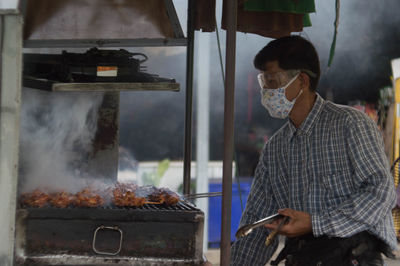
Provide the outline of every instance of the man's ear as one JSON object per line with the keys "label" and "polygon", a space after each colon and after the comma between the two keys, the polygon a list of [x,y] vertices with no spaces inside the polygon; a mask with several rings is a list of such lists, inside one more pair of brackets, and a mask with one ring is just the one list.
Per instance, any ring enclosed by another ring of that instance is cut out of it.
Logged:
{"label": "man's ear", "polygon": [[305,73],[301,72],[300,75],[300,82],[301,82],[300,84],[302,89],[309,88],[310,86],[310,77]]}

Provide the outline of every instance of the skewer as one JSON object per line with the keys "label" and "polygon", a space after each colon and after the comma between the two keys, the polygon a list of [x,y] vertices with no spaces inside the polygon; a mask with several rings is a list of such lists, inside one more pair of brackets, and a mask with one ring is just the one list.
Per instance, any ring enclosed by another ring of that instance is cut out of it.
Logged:
{"label": "skewer", "polygon": [[145,201],[144,204],[163,204],[163,202],[155,202],[149,201]]}

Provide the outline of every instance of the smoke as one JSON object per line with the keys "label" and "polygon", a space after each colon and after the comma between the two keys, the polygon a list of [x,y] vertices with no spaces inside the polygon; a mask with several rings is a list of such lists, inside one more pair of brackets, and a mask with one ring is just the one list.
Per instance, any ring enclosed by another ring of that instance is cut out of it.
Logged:
{"label": "smoke", "polygon": [[[329,54],[334,32],[335,10],[335,1],[316,1],[316,13],[311,14],[312,26],[304,29],[301,35],[311,41],[316,47],[321,60],[322,75],[318,91],[324,98],[330,92],[335,102],[345,104],[353,100],[364,100],[372,102],[377,101],[379,89],[384,86],[391,85],[390,77],[391,73],[390,60],[400,56],[400,50],[397,46],[400,40],[400,32],[398,28],[400,18],[397,14],[400,7],[400,0],[384,0],[382,1],[341,1],[340,15],[335,54],[331,68],[327,68]],[[139,161],[148,160],[161,160],[168,157],[173,160],[182,159],[184,125],[186,53],[184,48],[162,48],[156,49],[152,47],[141,51],[149,56],[149,61],[144,64],[148,66],[148,72],[158,74],[164,77],[174,77],[181,85],[180,93],[162,92],[153,92],[121,93],[120,134],[121,145],[130,150]],[[253,131],[264,135],[263,129],[268,130],[266,134],[270,136],[282,125],[282,121],[270,117],[260,102],[259,87],[255,78],[258,72],[253,68],[253,57],[272,39],[253,34],[238,33],[236,45],[235,98],[235,135],[239,137]],[[223,127],[224,93],[223,75],[220,69],[216,32],[210,33],[196,32],[195,52],[199,48],[198,34],[209,34],[211,38],[210,77],[210,160],[221,160],[223,156]],[[217,1],[216,11],[223,62],[225,65],[226,31],[221,29],[221,9],[222,1]],[[174,0],[178,14],[183,16],[180,20],[185,32],[187,3]],[[198,91],[196,87],[199,67],[197,58],[202,55],[195,55],[193,97],[197,97]],[[193,132],[196,132],[196,116],[194,112],[193,119]],[[133,51],[139,51],[136,47]]]}
{"label": "smoke", "polygon": [[398,29],[400,18],[397,13],[400,7],[400,2],[396,0],[384,0],[382,1],[341,1],[339,24],[335,54],[332,66],[327,68],[330,45],[333,38],[333,25],[335,14],[334,1],[316,1],[317,12],[311,16],[313,26],[305,30],[314,44],[316,44],[321,60],[322,74],[319,91],[323,93],[327,89],[332,89],[335,102],[347,104],[350,100],[363,100],[375,103],[378,99],[379,91],[382,87],[391,85],[390,77],[391,73],[390,60],[400,56],[400,51],[398,47],[400,36]]}
{"label": "smoke", "polygon": [[[20,142],[20,192],[26,192],[38,188],[50,191],[68,191],[74,193],[89,185],[83,170],[86,161],[91,152],[92,143],[97,127],[97,111],[102,101],[103,93],[61,92],[52,93],[23,88],[22,100]],[[90,182],[92,186],[93,178]]]}
{"label": "smoke", "polygon": [[180,84],[180,92],[164,91],[147,91],[121,92],[120,103],[120,146],[127,148],[138,161],[153,160],[162,160],[166,158],[183,158],[184,119],[185,107],[185,97],[186,87],[185,83],[186,63],[186,48],[179,47],[151,48],[131,48],[129,52],[140,52],[145,54],[149,57],[148,61],[143,63],[147,68],[147,73],[154,74],[167,78],[174,78],[176,82]]}

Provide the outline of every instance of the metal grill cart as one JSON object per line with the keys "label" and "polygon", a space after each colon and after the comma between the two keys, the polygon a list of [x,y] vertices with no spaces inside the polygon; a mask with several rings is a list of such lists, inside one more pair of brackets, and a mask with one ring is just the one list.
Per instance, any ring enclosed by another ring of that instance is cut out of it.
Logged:
{"label": "metal grill cart", "polygon": [[[17,208],[19,119],[20,111],[23,59],[23,47],[31,50],[54,48],[97,48],[151,46],[187,46],[186,75],[185,138],[184,142],[184,194],[190,194],[190,165],[191,157],[192,117],[193,52],[194,44],[194,0],[188,1],[188,28],[186,39],[179,24],[172,0],[125,1],[122,6],[106,0],[86,1],[69,0],[61,1],[39,0],[0,0],[0,94],[1,106],[0,151],[1,155],[0,176],[0,216],[1,224],[0,265],[111,265],[199,265],[202,260],[203,213],[193,206],[182,203],[176,207],[148,206],[130,209],[109,208],[83,209],[67,208],[63,209],[45,208],[41,209]],[[106,87],[102,81],[82,84],[74,82],[63,82],[37,78],[25,76],[23,82],[27,86],[48,90],[81,91],[86,85],[86,90],[106,92],[102,106],[105,116],[98,118],[111,122],[102,128],[107,134],[96,136],[97,147],[108,155],[92,164],[105,167],[93,167],[93,171],[99,173],[107,170],[111,174],[116,172],[118,136],[118,122],[119,90],[179,90],[179,85],[170,82],[167,86],[164,81],[138,85],[133,82],[108,82]],[[237,0],[227,3],[226,74],[224,120],[223,195],[221,254],[221,265],[228,265],[230,260],[230,235],[233,139],[233,115]],[[130,21],[135,22],[135,18],[147,13],[148,27],[160,26],[159,32],[141,28],[136,25],[125,27],[118,23],[124,18],[118,12],[131,12]],[[68,27],[79,19],[79,23],[84,22],[95,26],[82,31],[75,31]],[[152,235],[152,241],[142,235]],[[122,26],[115,31],[115,25]],[[78,2],[85,5],[76,6]]]}

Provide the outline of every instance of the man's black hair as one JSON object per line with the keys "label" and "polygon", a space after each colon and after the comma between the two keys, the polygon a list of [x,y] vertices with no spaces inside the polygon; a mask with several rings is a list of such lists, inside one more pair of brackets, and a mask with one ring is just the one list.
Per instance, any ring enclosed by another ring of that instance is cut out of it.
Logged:
{"label": "man's black hair", "polygon": [[257,54],[254,59],[254,66],[260,70],[265,70],[265,62],[278,61],[279,67],[285,70],[296,69],[302,70],[305,73],[310,77],[310,88],[313,92],[316,90],[320,76],[320,67],[319,58],[316,50],[312,43],[305,39],[297,35],[291,35],[293,36],[288,36],[277,39],[270,42],[262,49]]}

